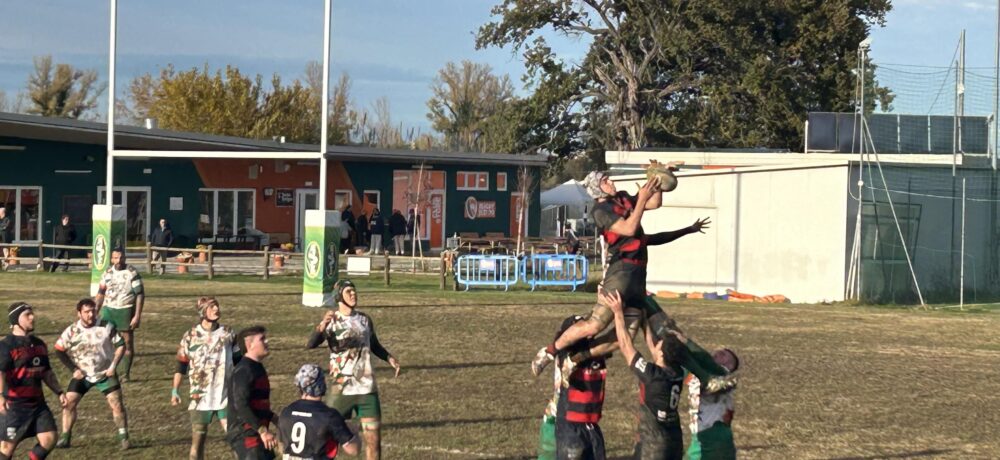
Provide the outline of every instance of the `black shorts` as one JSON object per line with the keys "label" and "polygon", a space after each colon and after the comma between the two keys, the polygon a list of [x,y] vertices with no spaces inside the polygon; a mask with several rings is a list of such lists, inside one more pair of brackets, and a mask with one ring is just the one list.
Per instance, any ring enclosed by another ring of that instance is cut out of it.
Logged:
{"label": "black shorts", "polygon": [[234,437],[227,437],[234,452],[238,460],[274,460],[276,457],[272,451],[265,449],[263,441],[260,436],[255,432],[249,431]]}
{"label": "black shorts", "polygon": [[26,438],[34,437],[40,433],[55,432],[57,429],[53,414],[44,402],[35,406],[25,406],[11,405],[4,416],[0,417],[1,421],[0,426],[0,439],[7,442],[18,443]]}
{"label": "black shorts", "polygon": [[604,290],[608,292],[612,292],[616,291],[620,293],[625,307],[642,308],[647,293],[646,288],[646,281],[647,271],[645,266],[618,261],[610,264],[605,274],[602,285]]}
{"label": "black shorts", "polygon": [[599,426],[595,424],[571,423],[557,418],[556,427],[556,459],[561,460],[606,460],[604,438]]}
{"label": "black shorts", "polygon": [[639,419],[638,442],[635,447],[634,460],[682,460],[684,455],[683,435],[679,423],[668,424],[658,421],[647,406],[639,406]]}

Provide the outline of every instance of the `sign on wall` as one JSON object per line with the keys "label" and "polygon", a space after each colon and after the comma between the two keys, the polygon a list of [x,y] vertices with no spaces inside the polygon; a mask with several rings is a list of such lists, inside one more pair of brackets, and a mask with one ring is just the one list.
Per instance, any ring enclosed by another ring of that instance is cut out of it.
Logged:
{"label": "sign on wall", "polygon": [[277,189],[275,192],[275,205],[278,207],[290,207],[294,206],[294,189]]}
{"label": "sign on wall", "polygon": [[471,196],[466,199],[464,210],[465,219],[490,218],[496,218],[496,201],[480,201]]}

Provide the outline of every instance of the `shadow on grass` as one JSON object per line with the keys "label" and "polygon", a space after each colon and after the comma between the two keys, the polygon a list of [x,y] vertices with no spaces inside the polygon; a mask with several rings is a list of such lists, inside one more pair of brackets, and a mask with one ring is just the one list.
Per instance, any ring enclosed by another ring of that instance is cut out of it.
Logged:
{"label": "shadow on grass", "polygon": [[438,427],[458,425],[464,425],[488,423],[499,422],[507,422],[529,420],[534,420],[537,418],[534,414],[529,416],[501,417],[474,419],[462,419],[448,420],[426,421],[403,422],[395,423],[383,423],[381,426],[391,428],[417,428]]}
{"label": "shadow on grass", "polygon": [[500,367],[504,366],[525,364],[525,361],[510,361],[508,362],[489,362],[467,363],[432,364],[428,365],[423,365],[407,366],[405,370],[448,370],[472,368],[493,367]]}
{"label": "shadow on grass", "polygon": [[956,449],[926,449],[926,450],[888,454],[882,454],[867,456],[845,457],[838,457],[827,459],[830,460],[864,460],[887,459],[913,458],[922,457],[931,457],[945,454],[953,451]]}

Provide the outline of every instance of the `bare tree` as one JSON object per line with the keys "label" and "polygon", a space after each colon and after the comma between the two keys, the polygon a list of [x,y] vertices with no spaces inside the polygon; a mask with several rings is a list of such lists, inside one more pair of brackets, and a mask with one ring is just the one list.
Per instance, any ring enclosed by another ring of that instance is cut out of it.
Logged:
{"label": "bare tree", "polygon": [[521,197],[516,210],[518,227],[517,234],[516,253],[520,254],[524,252],[524,246],[523,237],[526,232],[527,217],[532,201],[532,195],[537,185],[536,179],[529,168],[523,165],[518,168],[517,175],[518,184],[517,189]]}
{"label": "bare tree", "polygon": [[106,84],[97,84],[97,71],[92,69],[87,71],[76,69],[67,64],[58,64],[53,67],[52,57],[48,55],[34,58],[34,73],[28,78],[28,92],[32,105],[26,112],[44,116],[57,117],[78,118],[97,107],[97,98],[106,90]]}

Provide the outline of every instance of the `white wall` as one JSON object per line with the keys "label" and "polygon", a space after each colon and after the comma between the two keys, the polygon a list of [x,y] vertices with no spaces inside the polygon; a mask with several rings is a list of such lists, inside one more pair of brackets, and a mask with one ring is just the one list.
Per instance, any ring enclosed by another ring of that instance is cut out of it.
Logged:
{"label": "white wall", "polygon": [[[847,162],[789,167],[759,167],[720,171],[703,171],[679,173],[679,187],[673,192],[664,195],[664,207],[644,215],[642,225],[647,234],[689,226],[698,217],[710,217],[713,223],[706,234],[689,235],[669,244],[650,248],[650,263],[646,286],[652,291],[667,290],[678,292],[724,292],[728,288],[756,295],[783,294],[795,302],[813,302],[842,300],[844,292],[845,274],[847,199],[844,189],[848,181]],[[635,193],[644,176],[624,176],[615,179],[619,189]]]}

